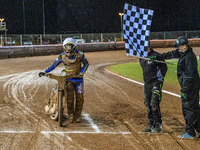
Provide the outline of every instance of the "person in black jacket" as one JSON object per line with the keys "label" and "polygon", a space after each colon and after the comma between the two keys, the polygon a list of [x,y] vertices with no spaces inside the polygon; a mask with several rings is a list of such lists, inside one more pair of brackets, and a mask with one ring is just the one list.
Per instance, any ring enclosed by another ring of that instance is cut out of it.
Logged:
{"label": "person in black jacket", "polygon": [[[142,59],[140,59],[140,64],[142,68],[143,72],[144,88],[144,102],[147,109],[149,123],[148,127],[144,129],[144,132],[161,132],[162,128],[162,120],[161,116],[160,107],[159,105],[161,101],[162,95],[162,89],[165,73],[166,75],[167,70],[167,66],[165,63],[161,63],[154,61]],[[148,57],[155,56],[157,60],[164,61],[161,56],[161,54],[155,51],[150,47],[148,49]]]}
{"label": "person in black jacket", "polygon": [[185,132],[183,134],[179,135],[179,138],[188,139],[193,139],[196,135],[196,131],[200,136],[200,118],[199,97],[199,91],[200,81],[198,72],[197,67],[197,61],[196,56],[193,51],[191,47],[189,45],[187,37],[181,36],[175,41],[177,42],[173,45],[178,48],[176,50],[161,54],[164,59],[179,58],[177,68],[177,75],[179,83],[181,87],[181,91],[182,109],[183,114],[186,124],[185,128]]}

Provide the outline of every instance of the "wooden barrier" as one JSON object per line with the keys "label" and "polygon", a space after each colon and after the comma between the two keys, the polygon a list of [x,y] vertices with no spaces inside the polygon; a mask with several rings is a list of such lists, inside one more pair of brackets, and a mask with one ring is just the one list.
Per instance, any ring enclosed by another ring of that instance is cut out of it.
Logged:
{"label": "wooden barrier", "polygon": [[63,51],[62,49],[62,45],[49,45],[51,46],[43,45],[34,45],[30,46],[6,46],[0,47],[0,59],[3,58],[9,58],[18,57],[33,56],[48,55],[61,53]]}
{"label": "wooden barrier", "polygon": [[[150,40],[151,44],[151,45],[153,48],[166,47],[173,47],[173,45],[176,41],[176,39],[168,39],[164,40]],[[200,45],[200,39],[199,38],[195,38],[193,39],[189,39],[189,45],[193,47],[199,47]]]}

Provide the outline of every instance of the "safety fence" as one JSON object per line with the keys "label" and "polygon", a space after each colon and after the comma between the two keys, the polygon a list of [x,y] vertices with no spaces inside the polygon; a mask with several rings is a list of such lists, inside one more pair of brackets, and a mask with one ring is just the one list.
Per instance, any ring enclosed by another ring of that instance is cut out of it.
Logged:
{"label": "safety fence", "polygon": [[[17,57],[34,56],[50,55],[54,54],[58,54],[62,52],[63,52],[63,48],[62,44],[50,44],[48,45],[32,45],[14,46],[4,46],[0,47],[0,59]],[[77,49],[83,51],[84,53],[87,52],[93,52],[108,51],[117,50],[121,50],[125,48],[125,46],[124,42],[100,42],[96,43],[87,43],[77,44]]]}
{"label": "safety fence", "polygon": [[[46,45],[34,45],[14,46],[4,46],[0,47],[0,59],[3,58],[23,57],[26,56],[38,56],[45,55],[58,54],[62,52],[63,52],[63,48],[62,44],[50,44]],[[122,41],[118,41],[116,42],[106,42],[86,43],[81,43],[77,44],[77,49],[83,51],[84,53],[89,52],[99,52],[104,51],[121,50],[125,50],[125,43]],[[172,47],[172,46],[176,39],[168,39],[166,40],[149,40],[151,41],[151,45],[153,48],[164,47]],[[196,38],[192,39],[189,39],[189,42],[191,46],[200,46],[200,38]]]}
{"label": "safety fence", "polygon": [[[77,34],[44,34],[46,35],[40,34],[25,34],[21,35],[17,34],[13,34],[1,35],[2,40],[1,38],[2,43],[0,45],[5,46],[24,45],[38,45],[57,44],[62,44],[63,40],[68,37],[72,37],[75,38],[77,43],[91,43],[106,42],[110,42],[123,41],[123,34],[121,33],[95,33],[83,34],[79,34],[75,33]],[[169,32],[151,32],[150,39],[151,40],[157,39],[161,40],[166,39],[175,39],[180,36],[186,36],[189,38],[200,38],[200,31],[171,31]]]}

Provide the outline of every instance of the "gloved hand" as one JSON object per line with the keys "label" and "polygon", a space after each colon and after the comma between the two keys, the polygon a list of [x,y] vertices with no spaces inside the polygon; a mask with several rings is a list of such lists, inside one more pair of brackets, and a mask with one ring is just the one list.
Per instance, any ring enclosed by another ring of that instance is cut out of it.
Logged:
{"label": "gloved hand", "polygon": [[181,98],[184,102],[187,98],[187,97],[185,93],[181,93]]}
{"label": "gloved hand", "polygon": [[44,76],[47,74],[44,72],[40,72],[39,75],[39,77]]}
{"label": "gloved hand", "polygon": [[148,59],[149,57],[150,61],[152,61],[156,60],[157,56],[149,56]]}

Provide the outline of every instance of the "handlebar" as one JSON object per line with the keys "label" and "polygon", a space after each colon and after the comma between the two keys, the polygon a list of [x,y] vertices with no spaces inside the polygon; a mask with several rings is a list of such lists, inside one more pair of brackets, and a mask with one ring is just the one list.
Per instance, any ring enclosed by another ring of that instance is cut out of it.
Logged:
{"label": "handlebar", "polygon": [[62,76],[49,73],[46,73],[46,77],[48,77],[52,79],[54,79],[58,81],[63,80],[67,80],[71,78],[81,78],[83,77],[79,75],[75,76]]}
{"label": "handlebar", "polygon": [[59,87],[62,89],[64,89],[65,81],[71,78],[83,78],[80,76],[62,76],[49,73],[46,73],[46,77],[50,77],[49,78],[57,80],[58,84],[58,88]]}

